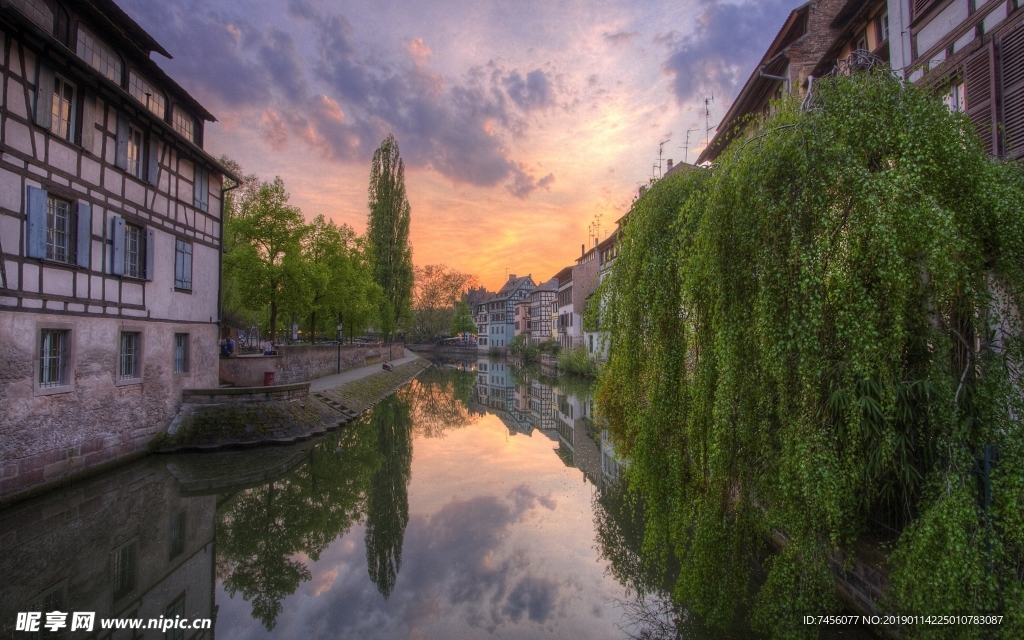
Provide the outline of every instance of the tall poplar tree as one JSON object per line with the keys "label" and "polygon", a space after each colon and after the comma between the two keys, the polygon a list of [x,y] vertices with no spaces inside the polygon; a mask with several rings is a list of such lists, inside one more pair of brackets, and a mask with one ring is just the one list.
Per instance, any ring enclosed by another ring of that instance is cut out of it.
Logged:
{"label": "tall poplar tree", "polygon": [[367,233],[373,252],[373,269],[374,279],[383,291],[380,309],[378,330],[386,337],[391,339],[399,322],[410,313],[413,282],[412,251],[409,239],[411,210],[406,194],[404,182],[404,167],[395,137],[390,133],[373,155],[368,196],[369,211]]}

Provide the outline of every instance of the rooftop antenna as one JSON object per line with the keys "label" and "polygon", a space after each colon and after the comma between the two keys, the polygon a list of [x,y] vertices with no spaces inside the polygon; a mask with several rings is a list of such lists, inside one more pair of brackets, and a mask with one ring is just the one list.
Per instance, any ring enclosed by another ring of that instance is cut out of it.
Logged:
{"label": "rooftop antenna", "polygon": [[664,145],[670,141],[671,134],[670,133],[669,138],[659,143],[659,153],[658,172],[658,176],[661,177],[662,175],[662,163],[663,151]]}
{"label": "rooftop antenna", "polygon": [[691,133],[699,130],[699,128],[691,128],[686,131],[686,138],[684,146],[683,145],[684,151],[684,163],[688,163],[688,152],[689,138]]}
{"label": "rooftop antenna", "polygon": [[710,103],[714,102],[713,92],[710,97],[705,97],[705,112],[706,146],[710,143],[709,134],[711,128],[709,123],[710,111]]}

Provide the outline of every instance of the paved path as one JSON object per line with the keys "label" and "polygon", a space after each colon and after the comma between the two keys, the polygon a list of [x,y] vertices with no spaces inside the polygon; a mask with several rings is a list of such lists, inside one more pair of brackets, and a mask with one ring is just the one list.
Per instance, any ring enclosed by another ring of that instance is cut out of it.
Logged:
{"label": "paved path", "polygon": [[[330,375],[311,381],[310,386],[310,393],[332,389],[345,383],[364,378],[382,370],[382,363],[378,363],[359,368],[353,369],[337,374]],[[411,354],[402,358],[391,361],[395,367],[417,360],[420,357],[415,354]]]}

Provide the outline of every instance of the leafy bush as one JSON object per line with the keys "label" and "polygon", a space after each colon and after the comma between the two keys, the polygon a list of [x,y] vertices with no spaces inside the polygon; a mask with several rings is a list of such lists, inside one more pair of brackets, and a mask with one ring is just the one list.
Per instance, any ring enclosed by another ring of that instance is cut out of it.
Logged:
{"label": "leafy bush", "polygon": [[598,372],[598,367],[594,358],[592,358],[585,347],[578,347],[578,348],[563,350],[558,353],[557,367],[561,371],[589,377],[596,377]]}

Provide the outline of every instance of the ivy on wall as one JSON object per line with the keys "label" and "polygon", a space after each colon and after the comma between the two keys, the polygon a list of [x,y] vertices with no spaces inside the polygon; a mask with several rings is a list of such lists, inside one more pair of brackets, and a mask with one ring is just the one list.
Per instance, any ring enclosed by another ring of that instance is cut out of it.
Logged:
{"label": "ivy on wall", "polygon": [[[778,638],[817,635],[800,617],[838,611],[829,560],[873,531],[893,531],[888,562],[892,583],[886,612],[924,615],[997,613],[1004,616],[1001,627],[921,627],[928,637],[1018,637],[1024,627],[1024,410],[1019,366],[1024,357],[1019,309],[1024,280],[1024,174],[1019,166],[988,159],[966,116],[951,113],[935,98],[878,70],[816,81],[812,110],[802,110],[798,100],[783,102],[752,134],[734,143],[714,167],[669,175],[636,201],[623,225],[619,257],[604,284],[602,326],[609,331],[610,359],[601,379],[598,400],[623,452],[630,458],[629,487],[646,506],[645,552],[665,559],[670,548],[681,562],[674,595],[713,624],[723,625],[751,605],[753,626]],[[751,566],[773,535],[784,543],[755,589]]]}

